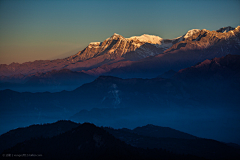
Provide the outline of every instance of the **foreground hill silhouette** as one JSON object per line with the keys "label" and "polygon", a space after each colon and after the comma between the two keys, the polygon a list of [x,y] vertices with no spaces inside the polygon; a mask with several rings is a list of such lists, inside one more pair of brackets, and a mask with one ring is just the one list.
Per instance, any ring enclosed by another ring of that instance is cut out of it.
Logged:
{"label": "foreground hill silhouette", "polygon": [[4,151],[3,154],[11,154],[14,158],[14,155],[18,155],[24,153],[28,153],[41,154],[40,159],[104,159],[166,159],[203,159],[198,157],[189,155],[180,155],[172,153],[159,149],[149,149],[137,148],[127,144],[111,135],[103,129],[95,126],[94,124],[84,123],[73,129],[62,134],[55,136],[51,138],[37,138],[26,141],[24,143],[20,143],[13,147]]}
{"label": "foreground hill silhouette", "polygon": [[1,135],[0,138],[0,153],[5,149],[15,146],[18,143],[23,142],[32,138],[36,138],[40,137],[49,138],[60,134],[70,130],[78,126],[78,124],[70,121],[57,121],[59,122],[49,124],[37,125],[32,125],[28,127],[22,128],[18,128],[10,131]]}
{"label": "foreground hill silhouette", "polygon": [[151,125],[147,125],[142,127],[138,127],[132,130],[124,128],[125,129],[116,129],[105,127],[100,128],[88,123],[79,124],[69,121],[59,121],[53,124],[33,125],[25,128],[21,128],[10,131],[0,136],[0,143],[4,145],[0,146],[4,154],[11,154],[12,156],[25,153],[26,154],[39,154],[43,156],[40,159],[108,159],[186,159],[204,159],[202,157],[209,159],[236,159],[240,157],[240,150],[223,143],[213,140],[199,138],[186,133],[175,130],[170,128]]}

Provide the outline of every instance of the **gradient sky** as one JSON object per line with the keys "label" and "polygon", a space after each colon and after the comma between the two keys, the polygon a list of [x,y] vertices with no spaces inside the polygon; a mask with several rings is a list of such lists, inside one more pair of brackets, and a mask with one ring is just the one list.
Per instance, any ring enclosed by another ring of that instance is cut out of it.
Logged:
{"label": "gradient sky", "polygon": [[200,29],[216,30],[222,27],[230,26],[237,27],[240,23],[240,0],[182,0],[162,0],[164,1],[150,0],[145,1],[137,0],[130,0],[112,1],[108,0],[100,1],[55,0],[0,0],[0,64],[9,64],[13,62],[17,62],[21,63],[29,61],[44,59],[51,59],[65,55],[72,55],[86,47],[91,42],[102,41],[116,33],[120,34],[125,37],[138,36],[144,34],[152,34],[157,35],[163,38],[175,38],[185,34],[188,30],[197,28]]}

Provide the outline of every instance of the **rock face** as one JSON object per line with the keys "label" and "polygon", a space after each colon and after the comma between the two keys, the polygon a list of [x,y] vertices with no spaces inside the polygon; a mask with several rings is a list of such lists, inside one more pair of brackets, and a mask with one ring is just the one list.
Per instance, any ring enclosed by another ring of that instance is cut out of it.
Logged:
{"label": "rock face", "polygon": [[126,56],[127,53],[135,51],[136,52],[133,57],[132,55],[131,58],[132,60],[136,60],[150,56],[150,55],[153,56],[162,52],[166,46],[162,45],[164,44],[163,39],[157,36],[149,35],[145,34],[141,36],[136,36],[129,38],[125,38],[122,36],[118,34],[114,33],[114,35],[107,39],[103,42],[93,42],[88,45],[84,50],[68,58],[69,60],[73,58],[73,62],[82,61],[83,61],[99,56],[103,56],[107,59],[115,59],[121,57],[129,57],[131,56]]}

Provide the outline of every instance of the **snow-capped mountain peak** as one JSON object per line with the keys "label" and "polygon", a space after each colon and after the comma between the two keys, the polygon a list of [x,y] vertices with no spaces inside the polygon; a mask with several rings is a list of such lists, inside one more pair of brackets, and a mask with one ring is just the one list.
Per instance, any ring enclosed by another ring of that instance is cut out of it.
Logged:
{"label": "snow-capped mountain peak", "polygon": [[119,34],[115,33],[112,35],[112,36],[107,39],[108,40],[110,40],[115,39],[113,40],[122,39],[126,39],[124,37]]}
{"label": "snow-capped mountain peak", "polygon": [[[190,30],[185,34],[182,36],[175,38],[176,41],[177,39],[177,42],[183,41],[184,40],[199,32],[202,30],[199,29],[192,29]],[[173,39],[173,40],[174,40],[174,39]]]}
{"label": "snow-capped mountain peak", "polygon": [[126,39],[130,41],[133,40],[137,40],[141,42],[149,43],[154,44],[161,44],[161,42],[163,39],[161,37],[153,35],[144,34],[140,36],[134,36]]}
{"label": "snow-capped mountain peak", "polygon": [[188,39],[187,38],[192,36],[192,35],[201,31],[200,29],[191,29],[193,30],[189,30],[183,37],[184,39]]}

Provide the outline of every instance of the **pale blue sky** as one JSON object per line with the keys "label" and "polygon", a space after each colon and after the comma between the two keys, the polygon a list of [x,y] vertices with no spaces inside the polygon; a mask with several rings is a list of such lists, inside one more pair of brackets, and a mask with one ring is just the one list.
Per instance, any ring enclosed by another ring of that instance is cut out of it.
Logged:
{"label": "pale blue sky", "polygon": [[58,0],[0,0],[0,63],[23,62],[56,57],[65,53],[70,53],[74,54],[79,50],[84,49],[91,41],[103,41],[114,33],[118,33],[127,38],[132,36],[146,34],[152,34],[157,35],[163,38],[174,38],[185,34],[188,30],[197,28],[202,29],[215,30],[227,26],[237,27],[240,23],[240,0],[193,0],[165,0],[161,1],[153,0],[144,1],[138,0],[134,0],[112,1],[108,0],[100,1],[80,1],[74,0],[70,1]]}

